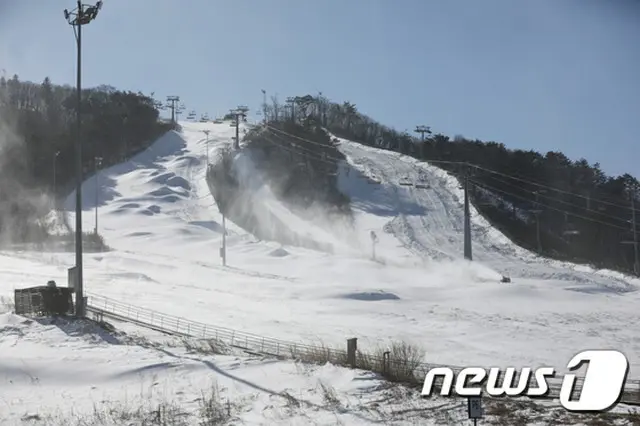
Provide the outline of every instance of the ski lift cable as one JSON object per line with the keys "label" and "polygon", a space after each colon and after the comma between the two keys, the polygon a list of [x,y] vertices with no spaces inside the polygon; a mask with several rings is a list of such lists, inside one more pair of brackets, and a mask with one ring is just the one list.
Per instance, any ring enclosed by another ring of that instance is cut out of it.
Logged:
{"label": "ski lift cable", "polygon": [[[531,184],[539,187],[548,189],[558,193],[562,193],[585,199],[590,199],[591,202],[605,204],[621,208],[630,210],[632,207],[608,201],[594,198],[573,192],[564,190],[547,185],[532,181],[531,180],[515,176],[489,169],[485,167],[464,161],[431,160],[425,160],[427,163],[454,164],[466,165],[474,168],[515,180]],[[295,135],[292,135],[282,130],[270,127],[278,132],[279,132],[304,141],[317,144],[318,143]],[[398,158],[398,160],[408,163],[410,162],[402,158]]]}
{"label": "ski lift cable", "polygon": [[[447,162],[450,164],[463,164],[482,170],[516,180],[519,180],[536,186],[553,190],[557,192],[565,193],[587,199],[588,197],[583,195],[561,190],[524,179],[517,178],[503,173],[494,171],[480,166],[465,162]],[[592,222],[599,223],[609,226],[624,229],[617,225],[591,218],[576,213],[566,212],[574,217],[584,218],[584,219]],[[301,140],[314,144],[324,145],[309,140],[272,127],[267,125],[268,128],[295,138]],[[620,221],[620,218],[583,207],[582,210],[588,211],[613,219]],[[595,199],[591,199],[592,202],[607,204],[628,209],[631,208],[627,206],[621,206],[617,204]],[[408,161],[401,157],[396,159],[415,166],[415,160],[412,162]],[[546,207],[552,210],[564,212],[566,211],[558,208]],[[517,198],[530,202],[531,200],[512,194]],[[489,187],[489,185],[484,184],[474,181],[477,185],[482,186]],[[506,194],[511,195],[508,191],[496,190]],[[559,202],[562,200],[551,199]],[[534,191],[528,191],[526,192],[534,193]]]}
{"label": "ski lift cable", "polygon": [[[551,210],[557,211],[562,213],[566,213],[571,216],[595,223],[597,223],[614,228],[623,230],[628,231],[628,229],[620,226],[585,216],[570,212],[557,208],[546,205],[541,203],[536,203],[541,207]],[[495,192],[497,192],[527,201],[531,201],[530,200],[520,195],[514,194],[504,190],[499,189],[483,183],[478,182],[472,179],[469,179],[469,183],[470,182],[482,188]]]}
{"label": "ski lift cable", "polygon": [[468,165],[477,169],[518,181],[527,183],[536,186],[550,190],[555,192],[562,193],[585,199],[590,199],[590,201],[598,203],[605,204],[625,209],[631,209],[631,207],[612,202],[599,199],[592,198],[588,196],[564,190],[547,185],[535,182],[528,179],[518,177],[486,168],[486,167],[481,166],[470,163]]}
{"label": "ski lift cable", "polygon": [[[547,195],[543,195],[545,194],[540,191],[539,196],[553,201],[573,207],[579,208],[581,210],[616,220],[625,222],[628,220],[607,213],[582,206]],[[522,186],[515,183],[510,182],[506,181],[494,176],[490,176],[490,178],[505,184],[521,190]],[[535,190],[531,192],[535,194]],[[534,200],[530,200],[531,202],[535,202]]]}
{"label": "ski lift cable", "polygon": [[[297,145],[294,145],[299,149],[305,151],[307,151],[315,155],[321,155],[318,153],[308,148]],[[340,159],[329,155],[325,155],[325,158],[328,158],[337,162],[343,161],[347,161],[346,160]],[[282,137],[272,132],[268,129],[267,128],[267,132],[271,133],[271,135],[272,135],[285,143],[289,143],[283,140]],[[326,148],[330,146],[323,145],[322,146]]]}

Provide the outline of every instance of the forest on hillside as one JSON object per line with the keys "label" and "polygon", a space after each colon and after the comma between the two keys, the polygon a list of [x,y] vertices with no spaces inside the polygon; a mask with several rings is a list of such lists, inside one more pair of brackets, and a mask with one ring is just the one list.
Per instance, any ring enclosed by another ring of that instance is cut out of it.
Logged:
{"label": "forest on hillside", "polygon": [[291,205],[298,207],[298,211],[302,212],[309,206],[315,204],[322,206],[326,212],[350,216],[350,200],[338,188],[338,170],[337,161],[346,159],[328,135],[318,126],[308,126],[309,123],[300,123],[285,120],[270,122],[269,128],[256,127],[248,132],[244,139],[247,148],[257,152],[254,156],[257,167],[270,179],[272,188],[280,198],[285,200]]}
{"label": "forest on hillside", "polygon": [[[36,212],[32,197],[24,194],[67,195],[75,183],[75,145],[77,138],[77,93],[74,87],[53,84],[48,77],[41,83],[21,81],[16,74],[11,78],[0,77],[0,197],[0,229],[7,226],[1,223],[11,217],[11,227],[22,227],[43,212]],[[81,109],[83,160],[83,178],[89,177],[97,167],[106,167],[119,162],[144,149],[159,136],[171,128],[171,124],[159,121],[159,103],[150,96],[139,93],[118,90],[108,85],[83,90]]]}
{"label": "forest on hillside", "polygon": [[320,125],[338,136],[370,146],[402,153],[438,166],[458,176],[461,180],[468,179],[471,200],[479,211],[495,226],[520,245],[548,257],[592,264],[597,267],[634,273],[635,261],[633,215],[638,213],[638,180],[629,174],[614,177],[605,175],[598,163],[590,164],[585,158],[573,161],[560,152],[539,153],[533,150],[512,150],[497,142],[473,140],[458,136],[452,139],[445,135],[432,132],[429,127],[416,128],[416,135],[398,131],[382,124],[358,111],[356,105],[350,102],[337,103],[320,94],[290,97],[284,103],[274,97],[262,107],[269,123],[293,123],[302,126]]}

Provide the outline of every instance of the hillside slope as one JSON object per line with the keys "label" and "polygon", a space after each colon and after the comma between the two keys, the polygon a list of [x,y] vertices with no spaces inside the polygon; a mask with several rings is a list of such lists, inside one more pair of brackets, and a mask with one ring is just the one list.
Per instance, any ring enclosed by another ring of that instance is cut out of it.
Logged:
{"label": "hillside slope", "polygon": [[[511,244],[475,215],[474,262],[463,261],[460,224],[462,213],[459,189],[439,179],[444,176],[438,169],[413,165],[405,158],[343,141],[340,147],[353,165],[343,162],[339,178],[343,189],[350,195],[355,226],[340,236],[354,242],[355,251],[332,254],[258,240],[229,222],[228,267],[223,267],[218,256],[221,216],[211,198],[204,178],[206,153],[202,129],[211,129],[210,152],[229,144],[231,129],[226,125],[183,123],[183,133],[169,133],[141,157],[102,172],[103,185],[98,203],[99,228],[113,252],[85,255],[86,291],[202,322],[287,340],[319,342],[342,347],[346,338],[357,337],[362,350],[395,338],[415,342],[427,348],[427,361],[450,364],[511,365],[515,366],[549,364],[562,369],[575,353],[586,348],[615,347],[626,352],[634,369],[640,367],[640,343],[631,324],[638,322],[636,280],[539,259]],[[0,294],[9,296],[14,287],[42,283],[50,278],[66,283],[66,269],[73,264],[73,253],[3,252],[0,260]],[[87,204],[83,223],[88,231],[93,228],[93,184],[91,179],[82,186]],[[397,179],[405,175],[415,180],[423,172],[433,189],[425,191],[398,185]],[[371,260],[370,230],[378,234],[377,263]],[[378,185],[367,183],[359,174],[374,174],[384,182]],[[512,284],[499,283],[500,274],[511,272]],[[314,223],[335,234],[335,230],[319,218]],[[73,206],[73,193],[67,207]]]}
{"label": "hillside slope", "polygon": [[[463,251],[464,193],[457,179],[440,169],[403,155],[343,140],[340,147],[352,164],[367,176],[373,176],[383,183],[371,191],[386,199],[389,207],[395,207],[383,228],[419,257],[431,260],[446,260],[461,259]],[[495,271],[516,279],[552,280],[562,285],[564,289],[585,292],[608,292],[621,293],[635,291],[640,280],[612,271],[597,271],[585,266],[546,259],[519,247],[494,228],[471,206],[473,261],[489,266]],[[347,192],[355,202],[356,208],[366,211],[362,206],[367,200],[366,192],[350,191],[350,185],[345,177],[344,182]],[[418,188],[414,184],[426,184],[426,188]],[[404,181],[412,184],[405,186],[400,183]]]}

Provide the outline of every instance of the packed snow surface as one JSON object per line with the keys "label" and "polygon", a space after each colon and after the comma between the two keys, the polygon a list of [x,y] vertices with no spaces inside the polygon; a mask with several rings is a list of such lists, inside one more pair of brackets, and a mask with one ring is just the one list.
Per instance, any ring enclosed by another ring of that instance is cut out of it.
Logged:
{"label": "packed snow surface", "polygon": [[[205,182],[207,148],[212,162],[218,151],[228,146],[234,131],[228,124],[184,123],[182,132],[170,132],[129,162],[102,170],[83,184],[83,229],[93,231],[97,207],[99,230],[112,251],[84,256],[86,291],[200,322],[286,340],[344,346],[347,338],[358,337],[359,349],[387,343],[390,339],[411,341],[427,348],[426,361],[453,365],[516,366],[550,365],[562,370],[575,353],[584,349],[615,348],[625,352],[631,363],[630,379],[640,377],[640,339],[632,324],[639,322],[637,280],[617,273],[543,259],[511,243],[472,209],[473,262],[462,259],[463,193],[457,181],[439,169],[404,156],[342,140],[339,147],[349,160],[340,164],[339,185],[350,198],[355,219],[352,229],[334,225],[317,211],[317,221],[296,217],[266,186],[255,188],[271,211],[294,231],[342,247],[333,254],[258,240],[227,218],[227,266],[223,267],[218,253],[222,238],[222,218]],[[10,298],[14,288],[44,284],[49,278],[66,284],[66,271],[74,262],[73,253],[50,253],[5,251],[0,254],[0,294]],[[67,200],[68,222],[73,229],[75,199],[72,193]],[[376,260],[372,260],[371,230],[377,235]],[[427,184],[422,188],[400,185],[402,181]],[[134,364],[139,355],[129,351],[127,357]],[[502,275],[510,276],[512,283],[500,283]],[[237,168],[250,167],[238,159]],[[203,130],[210,130],[208,144]]]}
{"label": "packed snow surface", "polygon": [[[421,410],[430,409],[429,416],[440,413],[450,419],[461,419],[464,414],[463,400],[422,400],[417,396],[398,394],[402,390],[385,388],[382,381],[372,373],[326,365],[305,365],[289,361],[277,361],[255,357],[228,355],[207,355],[189,350],[178,341],[128,334],[108,332],[94,324],[45,319],[34,321],[10,314],[0,314],[0,384],[0,425],[45,425],[68,426],[97,424],[119,426],[126,424],[223,424],[205,421],[214,417],[203,414],[203,407],[212,406],[234,423],[252,425],[333,425],[337,424],[368,425],[377,423],[414,424]],[[156,418],[154,412],[163,406],[167,409],[164,423],[150,421]],[[421,419],[419,424],[436,425],[436,420]]]}

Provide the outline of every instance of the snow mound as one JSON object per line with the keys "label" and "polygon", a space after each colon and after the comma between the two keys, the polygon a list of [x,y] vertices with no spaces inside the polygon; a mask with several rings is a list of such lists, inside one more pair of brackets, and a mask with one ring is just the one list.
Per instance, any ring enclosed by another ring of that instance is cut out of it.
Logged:
{"label": "snow mound", "polygon": [[185,191],[189,191],[191,189],[191,185],[189,183],[185,178],[178,176],[171,172],[168,172],[163,174],[158,175],[150,180],[149,183],[162,185],[166,185],[165,189],[170,189],[166,187],[180,188]]}
{"label": "snow mound", "polygon": [[363,301],[371,301],[394,300],[400,300],[400,297],[392,293],[386,292],[382,290],[366,292],[359,292],[349,293],[342,296],[342,298],[347,299]]}
{"label": "snow mound", "polygon": [[169,196],[173,195],[174,196],[183,196],[185,191],[181,192],[176,190],[168,186],[163,186],[159,188],[149,192],[147,195],[151,197],[155,197],[157,198]]}
{"label": "snow mound", "polygon": [[268,255],[274,257],[284,257],[289,256],[290,253],[288,251],[281,247],[271,251]]}

